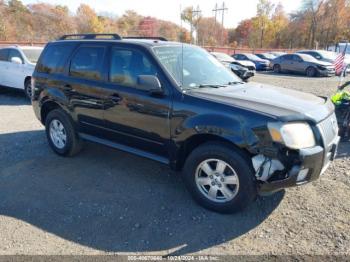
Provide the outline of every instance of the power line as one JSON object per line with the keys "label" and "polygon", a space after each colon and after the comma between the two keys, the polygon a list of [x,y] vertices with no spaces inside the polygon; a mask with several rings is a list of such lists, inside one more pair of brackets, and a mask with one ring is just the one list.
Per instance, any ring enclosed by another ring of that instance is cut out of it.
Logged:
{"label": "power line", "polygon": [[223,45],[224,35],[224,24],[225,12],[229,10],[228,9],[225,4],[225,3],[224,1],[221,8],[219,8],[217,3],[215,6],[215,9],[213,10],[215,14],[215,26],[216,28],[217,17],[217,13],[220,12],[221,12],[222,16],[222,22],[221,20],[222,29],[221,42]]}

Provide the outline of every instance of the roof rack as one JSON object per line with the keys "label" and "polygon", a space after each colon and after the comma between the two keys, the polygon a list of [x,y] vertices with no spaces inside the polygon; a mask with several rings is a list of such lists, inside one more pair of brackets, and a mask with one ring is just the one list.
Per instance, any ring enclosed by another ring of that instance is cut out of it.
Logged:
{"label": "roof rack", "polygon": [[123,37],[123,39],[139,39],[152,40],[167,41],[169,41],[166,38],[162,37],[152,37],[136,36],[126,36],[128,37]]}
{"label": "roof rack", "polygon": [[69,35],[64,35],[57,40],[64,40],[85,39],[85,40],[92,39],[107,39],[122,40],[122,38],[120,35],[116,34],[67,34]]}

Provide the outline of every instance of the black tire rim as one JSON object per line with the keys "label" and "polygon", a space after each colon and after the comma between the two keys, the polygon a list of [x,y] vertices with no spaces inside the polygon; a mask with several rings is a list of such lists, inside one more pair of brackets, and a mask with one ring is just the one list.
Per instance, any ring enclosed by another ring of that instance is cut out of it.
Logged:
{"label": "black tire rim", "polygon": [[25,87],[25,92],[28,98],[31,98],[32,96],[32,91],[31,82],[29,81],[27,81]]}

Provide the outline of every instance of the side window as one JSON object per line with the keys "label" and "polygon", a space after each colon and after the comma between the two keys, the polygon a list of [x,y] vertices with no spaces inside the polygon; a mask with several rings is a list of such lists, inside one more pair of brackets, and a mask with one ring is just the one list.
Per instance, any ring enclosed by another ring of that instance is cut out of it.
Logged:
{"label": "side window", "polygon": [[23,64],[23,58],[19,51],[15,49],[9,49],[9,52],[8,61],[11,62],[11,59],[15,57],[20,58],[22,61]]}
{"label": "side window", "polygon": [[9,52],[8,51],[10,50],[6,49],[0,49],[0,61],[8,61],[8,54]]}
{"label": "side window", "polygon": [[102,80],[102,68],[105,49],[104,47],[80,47],[73,57],[71,61],[70,68],[70,75],[74,77],[95,80]]}
{"label": "side window", "polygon": [[109,78],[110,82],[115,83],[137,87],[137,79],[139,75],[157,75],[157,72],[154,66],[144,54],[138,51],[134,50],[120,49],[116,48],[112,48],[112,53],[111,57],[110,70]]}
{"label": "side window", "polygon": [[286,55],[283,57],[285,61],[291,61],[293,58],[293,56],[291,55]]}
{"label": "side window", "polygon": [[293,55],[292,57],[293,61],[298,62],[302,62],[302,59],[297,55]]}
{"label": "side window", "polygon": [[41,73],[53,74],[54,73],[62,73],[64,70],[64,66],[67,59],[70,54],[75,46],[75,45],[65,43],[67,44],[62,44],[50,45],[46,48],[43,54],[39,60],[38,66],[37,67],[37,71]]}

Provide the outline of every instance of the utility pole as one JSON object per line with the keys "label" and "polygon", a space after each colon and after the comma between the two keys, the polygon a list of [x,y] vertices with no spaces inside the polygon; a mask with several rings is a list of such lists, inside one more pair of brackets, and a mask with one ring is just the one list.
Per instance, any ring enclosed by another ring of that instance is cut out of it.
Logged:
{"label": "utility pole", "polygon": [[[191,15],[191,43],[192,41],[193,25],[193,18],[197,17],[195,18],[198,20],[202,11],[200,9],[198,5],[197,8],[197,9],[192,8]],[[198,26],[197,24],[196,33],[196,44],[198,44],[198,29],[197,31]]]}
{"label": "utility pole", "polygon": [[215,13],[215,23],[217,20],[217,12],[221,12],[222,14],[222,19],[221,23],[222,27],[221,38],[221,44],[223,44],[224,40],[224,22],[225,12],[229,10],[228,9],[225,4],[225,3],[224,1],[221,8],[218,8],[218,4],[217,3],[214,10],[213,10]]}
{"label": "utility pole", "polygon": [[215,23],[214,24],[214,36],[216,35],[217,27],[217,23],[216,25],[217,21],[217,15],[218,9],[218,5],[216,2],[215,7],[212,11],[214,12]]}

